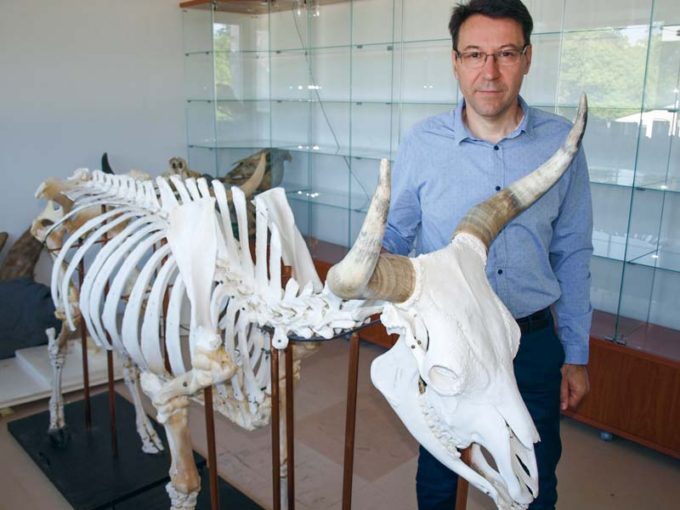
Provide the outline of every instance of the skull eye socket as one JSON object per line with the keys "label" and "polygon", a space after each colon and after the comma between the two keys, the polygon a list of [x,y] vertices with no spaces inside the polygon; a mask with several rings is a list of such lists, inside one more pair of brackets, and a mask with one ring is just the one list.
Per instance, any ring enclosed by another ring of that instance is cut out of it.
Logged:
{"label": "skull eye socket", "polygon": [[51,226],[55,223],[53,221],[45,218],[44,218],[40,220],[39,225],[44,228],[46,228]]}
{"label": "skull eye socket", "polygon": [[460,392],[461,383],[458,374],[453,370],[447,367],[440,365],[433,365],[429,371],[429,383],[438,393],[445,395],[454,395]]}

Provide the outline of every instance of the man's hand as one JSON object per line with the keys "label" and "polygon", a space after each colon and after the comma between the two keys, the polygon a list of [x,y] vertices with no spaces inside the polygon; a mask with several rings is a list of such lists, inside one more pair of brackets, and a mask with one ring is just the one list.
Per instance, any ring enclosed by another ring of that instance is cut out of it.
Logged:
{"label": "man's hand", "polygon": [[585,365],[564,364],[561,369],[562,375],[562,379],[560,395],[560,407],[563,412],[569,408],[575,409],[583,398],[589,391],[590,387],[587,369]]}

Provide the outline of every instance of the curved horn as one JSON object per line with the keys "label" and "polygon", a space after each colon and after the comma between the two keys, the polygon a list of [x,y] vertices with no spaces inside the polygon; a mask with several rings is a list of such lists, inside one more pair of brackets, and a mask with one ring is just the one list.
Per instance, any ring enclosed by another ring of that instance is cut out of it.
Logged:
{"label": "curved horn", "polygon": [[104,152],[101,159],[101,167],[103,173],[114,175],[115,173],[110,165],[108,158],[108,153]]}
{"label": "curved horn", "polygon": [[460,222],[454,232],[453,237],[461,233],[469,233],[480,239],[488,249],[496,236],[505,225],[530,206],[547,191],[563,174],[571,163],[579,148],[587,120],[587,100],[584,93],[581,97],[576,119],[574,124],[561,148],[556,151],[554,155],[536,170],[524,177],[516,181],[484,202],[472,208]]}
{"label": "curved horn", "polygon": [[380,167],[380,177],[378,186],[374,194],[361,230],[354,245],[343,259],[329,270],[326,281],[333,293],[344,299],[354,299],[363,298],[402,302],[409,298],[415,286],[415,271],[408,257],[380,253],[382,240],[390,201],[390,166],[388,160],[382,159]]}

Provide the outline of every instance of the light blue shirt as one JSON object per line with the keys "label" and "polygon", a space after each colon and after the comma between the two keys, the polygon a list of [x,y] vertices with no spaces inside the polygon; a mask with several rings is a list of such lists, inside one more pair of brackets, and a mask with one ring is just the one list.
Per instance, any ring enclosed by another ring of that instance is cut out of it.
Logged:
{"label": "light blue shirt", "polygon": [[[525,115],[519,126],[503,140],[494,144],[475,138],[462,122],[463,101],[452,111],[429,118],[413,127],[406,135],[401,143],[392,174],[392,196],[383,247],[392,253],[408,255],[415,243],[416,254],[432,252],[448,244],[458,222],[474,206],[541,165],[562,145],[571,126],[566,119],[528,106],[521,97],[519,103]],[[565,363],[587,364],[592,309],[590,302],[590,260],[592,253],[592,208],[587,164],[582,147],[566,172],[548,192],[502,230],[490,248],[486,270],[491,285],[515,318],[521,318],[554,304],[558,326],[558,333],[565,350]]]}

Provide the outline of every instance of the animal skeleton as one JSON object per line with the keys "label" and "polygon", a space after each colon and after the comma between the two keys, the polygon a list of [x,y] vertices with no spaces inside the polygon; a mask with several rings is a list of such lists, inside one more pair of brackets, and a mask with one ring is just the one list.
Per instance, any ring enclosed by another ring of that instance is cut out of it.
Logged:
{"label": "animal skeleton", "polygon": [[[66,234],[81,231],[82,226],[102,213],[101,206],[81,207],[75,214],[71,214],[74,202],[66,195],[91,177],[87,169],[78,169],[71,178],[65,181],[49,179],[41,184],[36,192],[36,197],[46,199],[48,203],[43,211],[34,221],[31,228],[31,234],[42,243],[46,244],[50,253],[57,263],[56,252],[63,247],[63,239]],[[55,444],[65,444],[68,440],[68,433],[64,418],[61,385],[61,377],[67,347],[68,331],[67,327],[62,327],[60,335],[56,336],[53,330],[47,332],[48,342],[48,351],[53,371],[50,404],[50,424],[48,432]],[[125,351],[118,351],[123,358],[124,380],[132,397],[135,408],[137,430],[142,442],[142,450],[147,453],[157,453],[164,448],[143,409],[139,385],[139,370],[131,361]],[[265,171],[264,157],[259,157],[259,163],[242,185],[245,194],[251,194],[259,185]],[[74,327],[80,319],[77,303],[78,299],[78,291],[72,285],[69,290],[70,299],[74,312],[70,326]],[[128,175],[138,181],[148,180],[147,174],[132,170]],[[126,226],[126,221],[121,221],[107,235],[112,236],[121,232]],[[57,307],[56,314],[61,321],[66,319],[65,310]],[[112,174],[105,153],[101,162],[110,169],[104,173]],[[222,402],[226,399],[225,392],[221,392]],[[128,294],[129,284],[123,293]],[[128,280],[135,280],[131,275]]]}
{"label": "animal skeleton", "polygon": [[[77,185],[89,179],[89,172],[84,169],[78,169],[71,178],[64,182],[50,179],[41,184],[36,192],[36,198],[48,199],[46,207],[32,223],[30,231],[32,236],[46,246],[52,258],[56,262],[56,252],[62,248],[64,236],[78,229],[85,223],[101,213],[101,208],[84,208],[72,214],[73,203],[66,195],[68,190],[74,189]],[[69,331],[65,324],[65,311],[55,303],[55,315],[63,323],[58,337],[53,327],[45,331],[48,339],[48,353],[52,370],[51,393],[49,403],[50,421],[47,433],[55,444],[63,446],[67,444],[70,436],[65,422],[62,386],[62,374],[68,345]],[[152,454],[163,450],[163,445],[143,409],[139,385],[139,371],[125,354],[121,353],[123,360],[125,383],[132,397],[135,410],[137,431],[142,442],[142,451]],[[75,286],[69,285],[68,298],[72,312],[72,330],[80,323],[80,314],[78,306],[78,292]],[[64,267],[55,266],[52,271],[63,271]],[[65,212],[69,213],[68,218],[64,219]]]}
{"label": "animal skeleton", "polygon": [[[93,257],[80,291],[79,309],[96,344],[126,353],[141,371],[141,386],[152,401],[167,432],[172,457],[171,480],[168,488],[173,508],[194,508],[199,485],[187,427],[187,408],[190,398],[208,385],[216,385],[215,409],[247,429],[268,423],[270,407],[269,349],[286,347],[288,335],[331,337],[339,331],[357,326],[378,309],[356,301],[344,302],[322,287],[301,234],[297,230],[283,190],[277,188],[256,196],[255,261],[250,254],[245,194],[238,188],[231,189],[238,235],[233,234],[227,192],[219,181],[159,177],[154,184],[95,171],[67,193],[74,209],[60,221],[66,222],[81,210],[104,206],[107,211],[85,222],[66,239],[55,261],[52,279],[53,299],[64,312],[65,320],[73,328],[75,313],[68,297],[71,278],[80,260],[95,249],[99,240],[122,227]],[[293,277],[281,288],[281,261],[293,268]],[[121,302],[123,289],[137,266],[140,270],[133,280],[127,302]],[[170,296],[167,315],[162,316],[162,302],[167,290]],[[303,346],[293,350],[298,360],[311,350]],[[188,340],[180,331],[188,314]],[[161,321],[165,326],[165,339],[158,334]],[[273,328],[271,339],[262,328]]]}
{"label": "animal skeleton", "polygon": [[[36,191],[36,198],[47,199],[47,205],[40,215],[32,222],[31,235],[41,243],[47,245],[49,253],[56,260],[56,254],[63,246],[63,239],[66,234],[78,231],[86,223],[101,214],[102,210],[100,206],[82,207],[74,214],[70,214],[74,204],[67,194],[92,177],[87,169],[77,169],[71,177],[65,181],[49,179],[42,183]],[[51,397],[49,403],[50,415],[49,436],[56,444],[65,445],[68,441],[69,435],[64,418],[62,389],[61,381],[69,334],[67,327],[62,327],[58,337],[53,329],[46,331],[48,339],[48,350],[52,371]],[[119,351],[123,359],[124,381],[132,397],[135,410],[137,431],[142,442],[142,450],[147,453],[157,453],[163,450],[163,445],[148,419],[143,409],[139,385],[139,371],[124,351]],[[263,158],[257,158],[260,162],[242,185],[244,192],[249,195],[258,187],[265,171]],[[80,319],[78,307],[78,292],[74,286],[69,287],[69,299],[74,311],[71,324],[72,329]],[[148,174],[132,170],[128,175],[138,181],[149,180]],[[102,157],[104,173],[112,174],[106,153]],[[125,222],[119,222],[108,235],[116,235],[126,226]],[[57,308],[55,316],[62,321],[66,319],[64,308]],[[39,251],[42,244],[37,244]],[[221,393],[224,401],[224,392]]]}
{"label": "animal skeleton", "polygon": [[[578,149],[586,123],[586,99],[583,95],[576,121],[563,146],[542,166],[470,211],[459,224],[449,245],[435,252],[414,258],[379,254],[389,202],[389,189],[386,164],[383,169],[377,197],[381,200],[367,217],[357,242],[345,259],[329,272],[327,281],[332,291],[346,299],[367,298],[388,300],[381,317],[389,333],[398,333],[400,338],[391,350],[374,361],[371,371],[372,383],[381,391],[414,437],[441,462],[490,496],[501,510],[524,510],[538,494],[538,477],[533,444],[540,438],[518,391],[513,372],[512,360],[519,346],[520,331],[511,314],[492,290],[485,273],[487,250],[499,231],[511,220],[544,194],[566,171]],[[471,445],[471,466],[464,464],[458,451]],[[496,467],[492,467],[483,454],[483,448],[492,456]]]}

